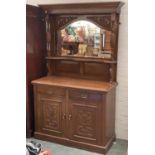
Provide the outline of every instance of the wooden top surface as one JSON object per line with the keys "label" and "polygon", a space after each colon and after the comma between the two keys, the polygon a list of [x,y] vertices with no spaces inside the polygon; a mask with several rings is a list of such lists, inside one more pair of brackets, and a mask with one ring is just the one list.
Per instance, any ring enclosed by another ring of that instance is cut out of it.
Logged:
{"label": "wooden top surface", "polygon": [[119,13],[120,11],[120,9],[124,3],[119,1],[115,2],[106,2],[90,3],[91,2],[87,3],[76,3],[68,4],[70,3],[60,4],[51,4],[39,5],[43,10],[49,12],[47,13],[56,14],[66,14],[70,13],[75,14],[81,14],[86,13],[90,14],[94,13],[98,14],[96,13],[112,13],[116,12]]}
{"label": "wooden top surface", "polygon": [[45,77],[35,80],[32,81],[32,84],[42,84],[52,86],[58,86],[72,88],[76,88],[80,89],[91,90],[107,92],[111,90],[112,88],[116,87],[117,84],[115,83],[111,83],[107,82],[97,81],[81,79],[70,78],[57,76],[49,76]]}

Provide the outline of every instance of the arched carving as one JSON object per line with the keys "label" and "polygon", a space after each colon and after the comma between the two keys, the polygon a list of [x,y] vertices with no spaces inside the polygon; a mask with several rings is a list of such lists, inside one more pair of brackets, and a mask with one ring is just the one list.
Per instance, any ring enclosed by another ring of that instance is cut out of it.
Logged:
{"label": "arched carving", "polygon": [[78,18],[75,16],[59,16],[57,17],[56,17],[55,21],[56,27],[58,30],[63,28],[67,25],[69,24],[76,19]]}
{"label": "arched carving", "polygon": [[87,19],[92,21],[100,26],[105,29],[110,31],[112,29],[111,16],[109,15],[106,15],[102,16],[88,16]]}
{"label": "arched carving", "polygon": [[116,14],[112,14],[111,17],[112,24],[112,28],[111,33],[112,31],[111,40],[111,45],[113,53],[113,58],[116,59],[117,59],[117,41],[118,37],[117,39],[118,35],[118,32],[119,20],[117,15]]}

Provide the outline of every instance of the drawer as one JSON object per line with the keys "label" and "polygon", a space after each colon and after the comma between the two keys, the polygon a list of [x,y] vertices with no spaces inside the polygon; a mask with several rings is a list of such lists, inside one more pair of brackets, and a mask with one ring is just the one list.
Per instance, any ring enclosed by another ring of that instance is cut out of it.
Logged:
{"label": "drawer", "polygon": [[69,90],[69,99],[83,101],[93,102],[91,101],[96,102],[101,102],[102,100],[102,94],[97,92],[93,92],[82,90]]}
{"label": "drawer", "polygon": [[58,87],[44,86],[38,86],[37,89],[37,93],[49,96],[50,97],[64,97],[65,95],[65,89],[63,88]]}

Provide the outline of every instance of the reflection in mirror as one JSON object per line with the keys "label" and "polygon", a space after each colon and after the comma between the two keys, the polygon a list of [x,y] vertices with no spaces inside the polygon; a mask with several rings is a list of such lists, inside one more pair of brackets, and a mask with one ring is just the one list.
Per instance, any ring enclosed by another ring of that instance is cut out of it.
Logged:
{"label": "reflection in mirror", "polygon": [[58,32],[58,38],[57,51],[59,51],[61,56],[77,56],[96,57],[107,58],[111,58],[111,54],[110,37],[111,33],[110,32],[100,28],[94,24],[90,22],[82,20],[75,22],[67,26],[63,29]]}

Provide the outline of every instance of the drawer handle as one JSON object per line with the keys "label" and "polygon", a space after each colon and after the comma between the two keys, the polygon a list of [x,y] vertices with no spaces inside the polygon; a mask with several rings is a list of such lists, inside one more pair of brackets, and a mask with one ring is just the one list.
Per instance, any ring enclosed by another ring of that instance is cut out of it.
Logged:
{"label": "drawer handle", "polygon": [[68,119],[71,120],[72,116],[70,113]]}
{"label": "drawer handle", "polygon": [[88,95],[87,94],[83,94],[82,93],[81,98],[86,99],[88,98]]}
{"label": "drawer handle", "polygon": [[48,91],[48,94],[51,94],[49,95],[53,94],[53,91]]}
{"label": "drawer handle", "polygon": [[66,114],[64,112],[62,119],[63,117],[63,120],[66,119]]}

